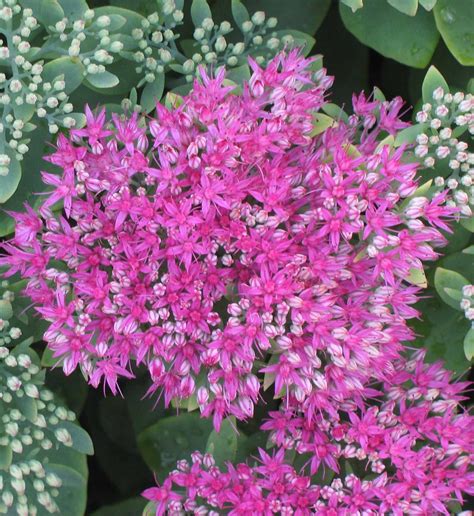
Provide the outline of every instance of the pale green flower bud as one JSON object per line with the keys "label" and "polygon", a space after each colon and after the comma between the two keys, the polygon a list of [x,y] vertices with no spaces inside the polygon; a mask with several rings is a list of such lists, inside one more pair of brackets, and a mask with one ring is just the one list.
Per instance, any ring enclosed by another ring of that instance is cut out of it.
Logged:
{"label": "pale green flower bud", "polygon": [[196,28],[194,32],[193,36],[195,40],[199,41],[204,38],[205,34],[205,33],[204,29],[200,28]]}
{"label": "pale green flower bud", "polygon": [[253,23],[250,21],[244,21],[242,25],[242,31],[245,33],[250,32],[253,28]]}
{"label": "pale green flower bud", "polygon": [[[105,15],[101,15],[96,21],[98,27],[103,28],[107,27],[110,25],[111,21],[110,17]],[[133,32],[132,35],[133,37]]]}
{"label": "pale green flower bud", "polygon": [[224,37],[223,36],[219,36],[216,41],[215,46],[216,51],[218,52],[222,52],[226,49],[227,45],[227,43]]}
{"label": "pale green flower bud", "polygon": [[214,25],[214,23],[212,19],[210,18],[206,18],[202,21],[201,25],[204,30],[209,31],[213,29]]}
{"label": "pale green flower bud", "polygon": [[232,52],[234,55],[238,55],[242,54],[245,49],[245,45],[243,42],[239,42],[235,44],[232,50]]}
{"label": "pale green flower bud", "polygon": [[264,23],[265,19],[265,13],[262,11],[258,11],[254,13],[251,19],[252,19],[252,22],[256,25],[260,25]]}

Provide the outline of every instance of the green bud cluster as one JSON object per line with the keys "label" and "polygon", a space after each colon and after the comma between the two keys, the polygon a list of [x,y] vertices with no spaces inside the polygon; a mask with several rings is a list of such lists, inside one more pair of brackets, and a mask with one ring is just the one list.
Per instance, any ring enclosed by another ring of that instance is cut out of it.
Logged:
{"label": "green bud cluster", "polygon": [[432,102],[425,103],[417,114],[416,119],[423,129],[416,139],[415,155],[422,160],[425,167],[430,168],[435,167],[438,162],[446,161],[449,172],[447,177],[439,176],[435,178],[434,183],[437,191],[447,188],[450,190],[450,198],[447,202],[451,205],[459,207],[461,214],[471,218],[474,208],[474,153],[469,151],[469,141],[474,133],[474,95],[460,92],[454,94],[446,93],[441,86],[434,90],[432,97]]}
{"label": "green bud cluster", "polygon": [[13,316],[12,302],[15,298],[11,291],[5,290],[0,301],[0,394],[0,514],[7,513],[29,516],[45,510],[51,513],[59,512],[58,506],[55,500],[59,495],[62,481],[58,475],[48,469],[48,451],[62,446],[71,447],[73,443],[68,427],[75,419],[75,414],[56,402],[53,393],[44,386],[44,371],[41,370],[38,357],[29,347],[30,342],[26,341],[18,345],[12,346],[21,335],[21,330],[9,325],[9,321]]}

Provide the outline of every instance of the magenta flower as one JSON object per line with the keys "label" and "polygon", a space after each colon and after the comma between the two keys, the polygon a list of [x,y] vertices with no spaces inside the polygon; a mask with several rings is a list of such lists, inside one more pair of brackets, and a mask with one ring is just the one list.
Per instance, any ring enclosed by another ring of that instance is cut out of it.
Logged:
{"label": "magenta flower", "polygon": [[[362,406],[365,398],[374,394],[374,384],[393,372],[393,364],[412,335],[404,319],[415,316],[416,289],[407,281],[412,271],[438,255],[433,247],[443,244],[444,221],[453,212],[438,198],[428,204],[400,207],[401,201],[416,191],[416,165],[405,159],[404,150],[379,145],[381,138],[405,125],[398,117],[402,101],[382,102],[355,96],[355,113],[346,124],[342,119],[318,136],[310,137],[314,114],[321,108],[333,79],[294,52],[278,55],[264,70],[251,60],[253,75],[238,96],[225,81],[224,69],[211,78],[205,71],[178,108],[157,107],[156,118],[116,117],[108,126],[103,109],[95,115],[86,107],[86,127],[59,138],[51,161],[63,169],[62,175],[42,174],[49,190],[38,210],[15,215],[17,232],[11,241],[4,244],[0,265],[9,265],[8,275],[18,272],[27,280],[26,294],[31,297],[39,314],[51,324],[43,337],[68,375],[78,366],[94,387],[101,383],[117,393],[119,378],[131,378],[135,362],[147,365],[152,383],[148,393],[162,394],[166,403],[196,398],[203,417],[212,417],[217,428],[229,414],[243,421],[251,417],[259,396],[258,372],[266,375],[266,384],[283,396],[288,410],[293,401],[304,404],[308,415],[329,414],[334,418],[346,404]],[[322,435],[308,444],[314,470],[320,466],[337,471],[334,445]],[[353,436],[354,443],[375,437],[371,432]],[[270,363],[257,366],[270,353]]]}

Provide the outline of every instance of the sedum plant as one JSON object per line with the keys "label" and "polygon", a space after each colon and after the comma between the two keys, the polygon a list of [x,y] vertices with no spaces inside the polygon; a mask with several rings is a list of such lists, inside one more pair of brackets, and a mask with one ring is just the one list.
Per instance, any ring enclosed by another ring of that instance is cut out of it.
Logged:
{"label": "sedum plant", "polygon": [[10,325],[13,315],[12,304],[14,293],[5,289],[0,306],[0,493],[0,513],[25,516],[56,513],[81,514],[84,509],[87,478],[87,470],[84,453],[92,454],[92,444],[86,432],[77,425],[75,414],[66,408],[45,385],[45,370],[41,368],[39,357],[31,348],[31,338],[19,343],[22,331],[17,327]]}
{"label": "sedum plant", "polygon": [[[253,55],[260,64],[286,45],[306,43],[311,47],[314,40],[302,33],[274,31],[278,20],[259,11],[250,16],[245,7],[237,0],[232,2],[232,10],[241,35],[233,42],[226,39],[234,29],[230,22],[215,23],[206,0],[193,0],[191,14],[195,26],[194,39],[181,41],[179,30],[183,23],[183,0],[164,0],[157,3],[158,10],[147,17],[133,11],[116,7],[89,8],[85,1],[51,0],[3,0],[0,4],[0,32],[3,36],[0,49],[0,113],[0,203],[4,203],[13,196],[24,174],[24,181],[36,185],[39,177],[38,162],[33,160],[22,168],[22,163],[34,145],[41,152],[48,133],[55,134],[62,128],[82,127],[84,115],[75,111],[83,106],[83,93],[100,94],[104,103],[114,95],[122,97],[138,87],[140,94],[139,108],[150,111],[161,97],[169,74],[175,78],[165,86],[172,88],[191,81],[200,63],[215,68],[224,65],[234,69],[233,79],[238,81],[247,76],[246,56]],[[7,207],[22,205],[29,190],[21,189]],[[11,231],[11,223],[3,216],[3,235]]]}
{"label": "sedum plant", "polygon": [[[472,282],[471,273],[473,269],[471,235],[474,230],[474,154],[472,150],[472,140],[474,132],[474,97],[471,92],[473,83],[468,84],[466,92],[460,91],[451,93],[445,79],[433,65],[428,71],[423,82],[423,103],[420,110],[415,114],[416,124],[400,132],[395,142],[396,146],[408,143],[414,144],[414,157],[420,161],[420,177],[427,179],[414,198],[410,200],[407,209],[414,216],[434,198],[442,199],[455,210],[455,220],[459,223],[453,226],[454,233],[452,239],[456,245],[456,238],[461,245],[452,256],[448,256],[439,263],[434,271],[433,284],[442,302],[458,312],[465,312],[468,322],[472,320],[469,298],[464,296],[464,292],[469,292],[469,286]],[[473,357],[472,346],[472,329],[461,320],[456,323],[456,328],[461,331],[459,337],[464,346],[465,357],[470,361]]]}
{"label": "sedum plant", "polygon": [[[263,388],[271,388],[277,397],[293,396],[317,410],[363,393],[367,381],[385,376],[383,367],[401,352],[403,342],[413,336],[405,320],[416,316],[417,286],[423,286],[423,262],[437,258],[435,248],[446,242],[439,229],[447,227],[444,219],[455,211],[436,196],[414,214],[400,201],[417,195],[416,164],[405,159],[404,149],[392,147],[396,134],[408,125],[398,117],[403,101],[370,100],[363,94],[354,97],[354,115],[347,117],[324,102],[331,81],[317,59],[305,61],[297,52],[279,55],[265,68],[250,60],[253,73],[240,95],[225,80],[224,69],[211,78],[203,68],[191,94],[183,98],[171,97],[168,107],[157,103],[157,118],[113,117],[113,125],[106,125],[105,112],[86,111],[87,125],[59,138],[57,150],[49,159],[63,170],[61,175],[43,174],[44,182],[53,187],[37,210],[13,214],[17,223],[14,238],[2,246],[6,254],[0,263],[27,280],[26,292],[50,326],[43,336],[67,375],[79,367],[94,387],[102,384],[119,393],[119,378],[131,378],[134,364],[145,363],[151,379],[150,393],[163,392],[165,402],[200,410],[205,417],[212,417],[217,430],[226,415],[245,421],[252,417],[261,389],[258,373],[265,376]],[[63,202],[64,213],[52,211],[57,202]],[[375,313],[384,320],[375,324]]]}
{"label": "sedum plant", "polygon": [[345,27],[360,41],[385,56],[412,67],[423,68],[428,65],[441,37],[451,53],[460,64],[471,67],[474,63],[474,48],[471,41],[474,36],[471,22],[474,15],[474,4],[470,0],[340,0],[340,14]]}

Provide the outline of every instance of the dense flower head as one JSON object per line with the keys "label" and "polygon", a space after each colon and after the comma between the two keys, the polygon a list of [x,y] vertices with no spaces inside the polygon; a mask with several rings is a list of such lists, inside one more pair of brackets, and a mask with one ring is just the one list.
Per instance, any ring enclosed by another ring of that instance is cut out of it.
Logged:
{"label": "dense flower head", "polygon": [[26,291],[50,326],[43,336],[68,375],[79,365],[94,387],[103,382],[116,394],[120,377],[131,378],[133,362],[147,364],[152,382],[150,392],[164,393],[166,405],[172,400],[197,402],[203,416],[212,417],[217,430],[225,416],[232,415],[241,420],[251,417],[261,389],[257,373],[265,373],[267,387],[273,383],[276,395],[305,404],[310,413],[336,414],[341,406],[362,406],[364,397],[371,394],[370,384],[392,374],[404,340],[413,338],[405,320],[418,314],[413,307],[418,289],[409,280],[420,275],[423,261],[437,258],[434,247],[444,243],[445,216],[451,213],[440,196],[432,200],[417,197],[416,165],[406,161],[403,148],[393,149],[386,138],[407,125],[398,118],[402,103],[398,98],[390,102],[354,96],[354,116],[340,118],[322,132],[313,130],[315,116],[324,104],[331,78],[312,60],[305,60],[295,51],[279,55],[264,69],[250,59],[253,75],[238,94],[221,69],[212,78],[203,69],[190,94],[169,107],[158,104],[155,118],[113,116],[113,124],[106,125],[104,113],[87,110],[87,126],[58,139],[56,152],[48,159],[62,169],[62,174],[43,173],[43,181],[51,187],[37,213],[30,209],[13,215],[17,221],[15,237],[2,247],[6,253],[0,264],[9,265],[8,276],[18,272],[28,280]]}
{"label": "dense flower head", "polygon": [[285,514],[337,516],[372,516],[384,514],[434,515],[450,513],[449,502],[463,503],[467,494],[474,494],[473,479],[474,426],[472,417],[458,406],[467,383],[453,381],[441,364],[425,364],[424,351],[395,362],[393,372],[380,385],[382,392],[372,395],[369,403],[359,405],[349,402],[336,414],[309,413],[305,407],[308,403],[291,400],[290,408],[283,406],[261,427],[271,432],[269,442],[277,446],[272,450],[261,450],[257,464],[227,465],[225,472],[215,466],[212,456],[196,453],[192,455],[192,465],[182,460],[161,486],[149,488],[142,495],[156,503],[156,514],[231,514]]}

